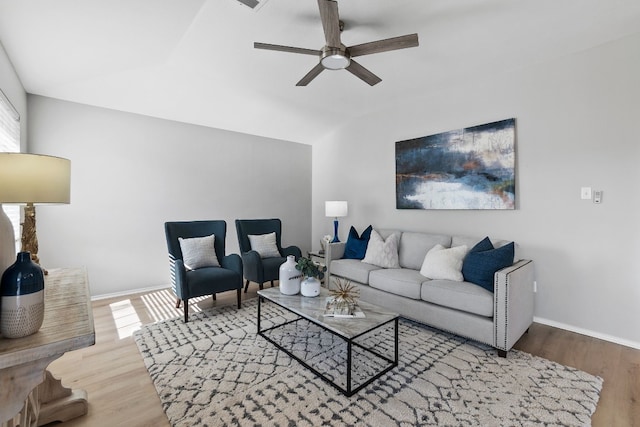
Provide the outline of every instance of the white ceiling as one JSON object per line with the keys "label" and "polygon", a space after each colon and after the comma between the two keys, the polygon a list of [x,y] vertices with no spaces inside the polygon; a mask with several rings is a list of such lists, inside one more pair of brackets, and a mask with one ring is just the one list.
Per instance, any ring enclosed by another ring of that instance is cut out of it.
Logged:
{"label": "white ceiling", "polygon": [[306,87],[294,86],[319,60],[312,56],[253,49],[253,41],[319,49],[325,44],[316,0],[269,0],[257,12],[231,0],[0,0],[0,40],[28,93],[217,128],[306,143],[310,143],[349,120],[397,103],[408,97],[423,96],[447,86],[527,66],[584,50],[640,31],[640,0],[339,0],[339,15],[346,25],[341,39],[346,46],[418,32],[420,47],[360,57],[357,61],[383,79],[372,88],[346,71],[325,71]]}

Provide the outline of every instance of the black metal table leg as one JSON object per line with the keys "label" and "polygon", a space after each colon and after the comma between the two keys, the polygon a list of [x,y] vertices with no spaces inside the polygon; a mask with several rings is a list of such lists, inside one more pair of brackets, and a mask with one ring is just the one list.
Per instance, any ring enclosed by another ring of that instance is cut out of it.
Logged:
{"label": "black metal table leg", "polygon": [[347,344],[347,369],[346,378],[347,396],[350,396],[352,393],[351,373],[352,367],[352,341],[348,339]]}

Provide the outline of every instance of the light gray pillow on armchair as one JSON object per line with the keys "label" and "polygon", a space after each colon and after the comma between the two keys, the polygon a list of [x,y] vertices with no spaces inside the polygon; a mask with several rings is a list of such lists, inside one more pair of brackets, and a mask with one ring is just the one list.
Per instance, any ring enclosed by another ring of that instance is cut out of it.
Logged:
{"label": "light gray pillow on armchair", "polygon": [[280,253],[278,250],[276,242],[276,232],[264,234],[258,235],[247,235],[250,242],[251,249],[259,253],[261,258],[268,258],[281,257]]}
{"label": "light gray pillow on armchair", "polygon": [[183,257],[183,261],[186,268],[190,270],[207,267],[220,267],[215,251],[215,235],[193,238],[178,238]]}

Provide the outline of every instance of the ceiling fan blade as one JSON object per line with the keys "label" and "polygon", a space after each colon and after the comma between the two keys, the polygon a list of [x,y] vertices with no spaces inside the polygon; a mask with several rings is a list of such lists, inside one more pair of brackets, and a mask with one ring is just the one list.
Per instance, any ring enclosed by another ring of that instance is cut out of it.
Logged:
{"label": "ceiling fan blade", "polygon": [[413,47],[417,47],[419,43],[417,34],[412,34],[408,35],[365,43],[349,47],[349,50],[351,57],[355,57],[365,55]]}
{"label": "ceiling fan blade", "polygon": [[381,81],[381,79],[370,71],[352,59],[349,66],[346,69],[354,75],[367,83],[371,86],[373,86]]}
{"label": "ceiling fan blade", "polygon": [[279,45],[270,44],[257,42],[254,42],[254,48],[259,49],[288,52],[293,53],[305,54],[318,56],[321,55],[321,51],[317,50],[302,48]]}
{"label": "ceiling fan blade", "polygon": [[326,43],[329,47],[341,48],[340,33],[340,27],[338,11],[338,3],[334,0],[318,0],[319,9],[325,37]]}
{"label": "ceiling fan blade", "polygon": [[324,70],[324,68],[321,63],[318,63],[315,67],[310,70],[296,85],[297,86],[305,86],[309,83],[316,77]]}

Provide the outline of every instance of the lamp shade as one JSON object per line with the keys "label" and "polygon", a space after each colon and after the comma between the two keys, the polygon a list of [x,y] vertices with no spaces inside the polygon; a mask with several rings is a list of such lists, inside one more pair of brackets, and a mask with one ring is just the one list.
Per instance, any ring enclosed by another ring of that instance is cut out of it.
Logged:
{"label": "lamp shade", "polygon": [[325,201],[325,215],[328,217],[343,217],[347,216],[348,212],[348,206],[347,201]]}
{"label": "lamp shade", "polygon": [[0,153],[0,203],[32,203],[36,204],[49,203],[59,203],[66,204],[70,203],[70,161],[63,158],[43,155],[20,153]]}

